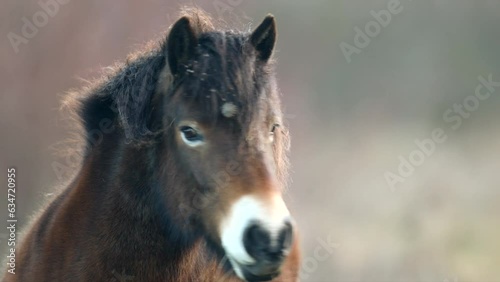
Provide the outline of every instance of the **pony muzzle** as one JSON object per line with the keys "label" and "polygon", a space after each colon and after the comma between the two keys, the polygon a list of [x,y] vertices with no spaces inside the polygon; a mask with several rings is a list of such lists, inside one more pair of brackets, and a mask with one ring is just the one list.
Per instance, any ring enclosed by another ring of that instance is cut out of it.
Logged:
{"label": "pony muzzle", "polygon": [[221,241],[225,252],[236,274],[242,279],[248,281],[268,281],[279,275],[281,267],[290,250],[293,240],[293,222],[281,196],[277,195],[269,199],[261,199],[254,196],[244,196],[234,203],[231,208],[229,213],[221,225]]}

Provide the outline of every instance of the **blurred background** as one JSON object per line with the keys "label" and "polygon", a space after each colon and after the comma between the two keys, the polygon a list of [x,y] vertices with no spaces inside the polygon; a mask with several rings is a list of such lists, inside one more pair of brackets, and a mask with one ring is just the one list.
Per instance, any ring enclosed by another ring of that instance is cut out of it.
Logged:
{"label": "blurred background", "polygon": [[[211,0],[195,2],[202,8],[237,28],[255,27],[267,13],[275,14],[278,24],[277,69],[287,121],[291,129],[293,181],[286,198],[302,231],[303,264],[302,281],[500,281],[500,86],[482,81],[500,81],[500,2],[496,0],[441,0],[285,1]],[[139,1],[61,0],[57,11],[48,16],[42,5],[50,1],[2,0],[0,12],[0,155],[2,171],[0,178],[5,189],[7,167],[16,166],[18,179],[17,202],[19,224],[24,227],[36,211],[77,165],[78,156],[62,156],[54,153],[70,135],[65,116],[59,111],[60,101],[68,89],[86,85],[80,78],[89,79],[98,76],[100,69],[124,58],[144,43],[159,36],[176,20],[182,1],[152,0]],[[7,219],[6,191],[1,194],[0,215],[3,222]],[[440,143],[429,141],[435,129],[441,129],[447,139]],[[0,254],[6,254],[6,230],[0,232]],[[480,100],[475,95],[477,87],[483,93],[491,93],[490,97]],[[427,155],[414,141],[427,144]],[[36,32],[25,27],[27,20],[36,26]]]}

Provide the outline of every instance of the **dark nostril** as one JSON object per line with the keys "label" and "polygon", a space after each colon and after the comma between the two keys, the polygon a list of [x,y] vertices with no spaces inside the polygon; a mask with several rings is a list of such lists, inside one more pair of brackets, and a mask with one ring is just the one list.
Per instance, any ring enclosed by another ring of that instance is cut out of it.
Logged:
{"label": "dark nostril", "polygon": [[293,228],[291,223],[287,222],[283,228],[279,232],[277,237],[273,243],[271,241],[270,232],[259,225],[255,223],[249,226],[246,230],[243,239],[245,248],[250,256],[259,260],[263,260],[271,262],[279,262],[283,260],[291,246],[293,238]]}
{"label": "dark nostril", "polygon": [[270,246],[271,241],[269,233],[257,224],[251,224],[246,230],[243,239],[245,248],[249,254],[251,256],[255,258],[260,258],[264,257]]}

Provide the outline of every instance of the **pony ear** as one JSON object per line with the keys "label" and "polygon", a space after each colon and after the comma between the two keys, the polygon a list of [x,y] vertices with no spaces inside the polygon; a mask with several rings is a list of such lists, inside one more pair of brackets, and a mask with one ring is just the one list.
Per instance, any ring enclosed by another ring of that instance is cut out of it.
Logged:
{"label": "pony ear", "polygon": [[188,17],[182,17],[174,24],[168,36],[167,50],[168,56],[168,63],[171,71],[173,75],[178,74],[182,68],[182,67],[186,65],[189,59],[193,57],[196,44],[197,44],[197,39],[194,31],[190,24],[190,21]]}
{"label": "pony ear", "polygon": [[276,27],[275,20],[273,15],[269,14],[257,28],[253,32],[250,37],[250,41],[253,46],[257,52],[257,56],[259,60],[266,61],[269,59],[272,54],[276,39]]}

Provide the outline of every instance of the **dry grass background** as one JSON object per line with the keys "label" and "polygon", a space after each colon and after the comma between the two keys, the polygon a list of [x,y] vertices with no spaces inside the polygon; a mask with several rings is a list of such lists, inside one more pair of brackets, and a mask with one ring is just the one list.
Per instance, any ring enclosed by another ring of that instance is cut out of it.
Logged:
{"label": "dry grass background", "polygon": [[[279,80],[292,136],[293,181],[287,199],[301,228],[305,260],[303,281],[441,281],[500,281],[500,122],[500,88],[464,121],[461,127],[453,131],[442,117],[444,111],[474,92],[479,76],[493,75],[493,80],[500,81],[499,47],[500,3],[496,0],[443,0],[401,1],[403,8],[380,33],[348,63],[339,46],[342,41],[353,45],[354,27],[364,27],[372,18],[369,11],[385,9],[389,1],[251,1],[196,1],[200,7],[241,27],[253,19],[254,26],[269,12],[275,14],[280,32],[277,50]],[[53,148],[69,136],[63,117],[58,112],[60,99],[66,90],[83,84],[77,77],[92,78],[103,67],[123,58],[143,43],[159,35],[175,20],[179,7],[186,2],[153,0],[137,1],[70,1],[31,39],[15,53],[7,38],[9,32],[20,33],[24,17],[31,18],[40,8],[36,1],[2,0],[0,6],[0,157],[3,170],[12,165],[18,168],[18,185],[17,200],[19,222],[24,225],[60,181],[52,167],[53,163],[72,164],[72,160],[53,154]],[[425,139],[437,127],[443,128],[449,137],[404,182],[391,190],[384,178],[384,172],[397,170],[399,154],[406,157],[415,149],[414,139]],[[329,239],[336,244],[328,258],[318,258],[316,249],[323,248],[319,241]],[[220,3],[232,6],[231,11],[217,12]],[[6,200],[0,202],[2,220],[6,217]],[[0,252],[4,258],[6,243],[2,240]],[[5,184],[6,172],[1,172],[0,180]]]}

